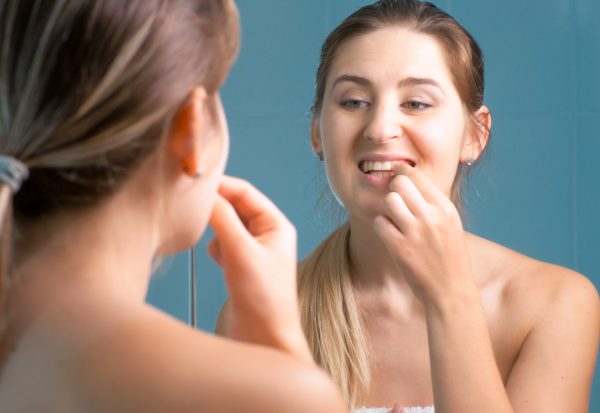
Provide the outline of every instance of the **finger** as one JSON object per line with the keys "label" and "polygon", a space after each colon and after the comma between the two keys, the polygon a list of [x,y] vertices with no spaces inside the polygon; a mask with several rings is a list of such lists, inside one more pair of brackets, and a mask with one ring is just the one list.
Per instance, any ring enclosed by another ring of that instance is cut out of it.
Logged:
{"label": "finger", "polygon": [[408,208],[415,217],[421,217],[427,214],[429,204],[425,199],[415,184],[408,175],[397,175],[390,183],[389,187],[392,192],[399,194]]}
{"label": "finger", "polygon": [[233,206],[225,199],[218,194],[210,219],[210,225],[214,230],[216,237],[219,241],[219,248],[221,255],[229,251],[235,251],[242,244],[250,243],[252,238],[243,222],[241,220]]}
{"label": "finger", "polygon": [[389,218],[383,215],[377,215],[374,220],[374,231],[388,248],[394,248],[404,240],[404,236],[403,235]]}
{"label": "finger", "polygon": [[285,216],[275,205],[271,200],[249,183],[243,180],[231,177],[223,177],[219,191],[222,197],[226,199],[235,209],[237,213],[246,225],[250,233],[255,236],[290,224]]}
{"label": "finger", "polygon": [[415,217],[406,204],[403,198],[397,192],[390,192],[384,197],[383,204],[383,211],[387,218],[396,226],[398,230],[404,234],[406,234],[415,218]]}
{"label": "finger", "polygon": [[395,171],[398,175],[402,175],[407,177],[411,180],[427,202],[433,204],[438,204],[448,198],[422,171],[407,164],[401,163],[396,167]]}
{"label": "finger", "polygon": [[403,413],[404,411],[404,410],[400,405],[396,403],[393,407],[391,413]]}
{"label": "finger", "polygon": [[222,262],[222,257],[221,250],[219,242],[217,238],[213,238],[209,243],[207,247],[207,251],[209,256],[221,267],[223,267]]}

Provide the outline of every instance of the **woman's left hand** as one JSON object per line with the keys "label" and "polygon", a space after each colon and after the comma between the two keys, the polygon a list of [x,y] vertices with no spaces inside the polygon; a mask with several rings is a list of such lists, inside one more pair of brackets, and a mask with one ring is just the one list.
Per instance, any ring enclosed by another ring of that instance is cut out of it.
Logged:
{"label": "woman's left hand", "polygon": [[453,203],[419,170],[405,164],[397,171],[398,175],[390,182],[390,191],[385,197],[383,203],[383,214],[377,216],[374,221],[375,230],[396,262],[416,296],[425,304],[452,293],[458,293],[467,286],[474,286],[470,258],[467,248],[465,236],[459,213]]}
{"label": "woman's left hand", "polygon": [[404,410],[399,404],[395,403],[390,413],[404,413]]}

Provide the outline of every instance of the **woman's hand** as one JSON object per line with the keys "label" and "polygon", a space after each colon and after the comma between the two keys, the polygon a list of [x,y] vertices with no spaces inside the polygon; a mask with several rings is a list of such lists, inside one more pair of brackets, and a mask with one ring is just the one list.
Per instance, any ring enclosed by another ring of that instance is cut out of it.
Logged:
{"label": "woman's hand", "polygon": [[470,258],[459,213],[451,201],[420,171],[408,165],[402,165],[397,176],[390,182],[390,191],[385,197],[383,203],[383,214],[376,217],[374,223],[375,231],[387,247],[417,297],[426,305],[442,297],[461,293],[465,288],[474,287]]}
{"label": "woman's hand", "polygon": [[230,299],[229,336],[238,340],[274,347],[311,362],[312,358],[301,328],[296,289],[296,229],[268,198],[246,181],[230,177],[223,177],[210,223],[217,237],[209,244],[209,255],[223,268]]}
{"label": "woman's hand", "polygon": [[404,413],[404,410],[399,404],[395,403],[390,413]]}

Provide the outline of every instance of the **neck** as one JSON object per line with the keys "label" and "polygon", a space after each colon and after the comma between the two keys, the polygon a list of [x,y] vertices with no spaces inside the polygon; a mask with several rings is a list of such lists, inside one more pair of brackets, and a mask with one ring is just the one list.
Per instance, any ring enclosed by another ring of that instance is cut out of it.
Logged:
{"label": "neck", "polygon": [[[374,230],[372,222],[362,220],[350,217],[350,257],[352,264],[352,274],[353,280],[362,294],[368,296],[381,296],[381,294],[397,299],[398,293],[410,299],[416,299],[406,279],[383,243]],[[489,247],[486,247],[487,242],[465,231],[465,238],[470,255],[473,268],[474,280],[477,286],[481,288],[493,274],[497,259],[494,255],[489,255]]]}
{"label": "neck", "polygon": [[372,222],[368,222],[350,217],[350,224],[351,231],[350,238],[350,253],[352,264],[352,270],[353,278],[360,290],[383,289],[389,289],[406,291],[409,287],[404,277],[399,272],[398,267],[393,260],[384,244],[374,231]]}
{"label": "neck", "polygon": [[59,297],[81,299],[112,296],[140,302],[145,300],[152,268],[152,261],[158,246],[158,238],[148,207],[139,202],[139,197],[124,187],[121,191],[93,209],[58,217],[36,227],[31,231],[26,231],[25,249],[20,250],[13,275],[17,281],[19,300],[28,307],[42,305],[46,302],[60,301]]}

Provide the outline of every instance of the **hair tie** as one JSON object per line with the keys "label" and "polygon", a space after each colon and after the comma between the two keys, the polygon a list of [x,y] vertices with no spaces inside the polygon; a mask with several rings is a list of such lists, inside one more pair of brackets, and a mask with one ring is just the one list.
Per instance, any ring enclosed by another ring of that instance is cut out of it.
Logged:
{"label": "hair tie", "polygon": [[21,161],[11,156],[0,154],[0,182],[9,186],[14,194],[18,192],[22,184],[29,176],[29,168]]}

